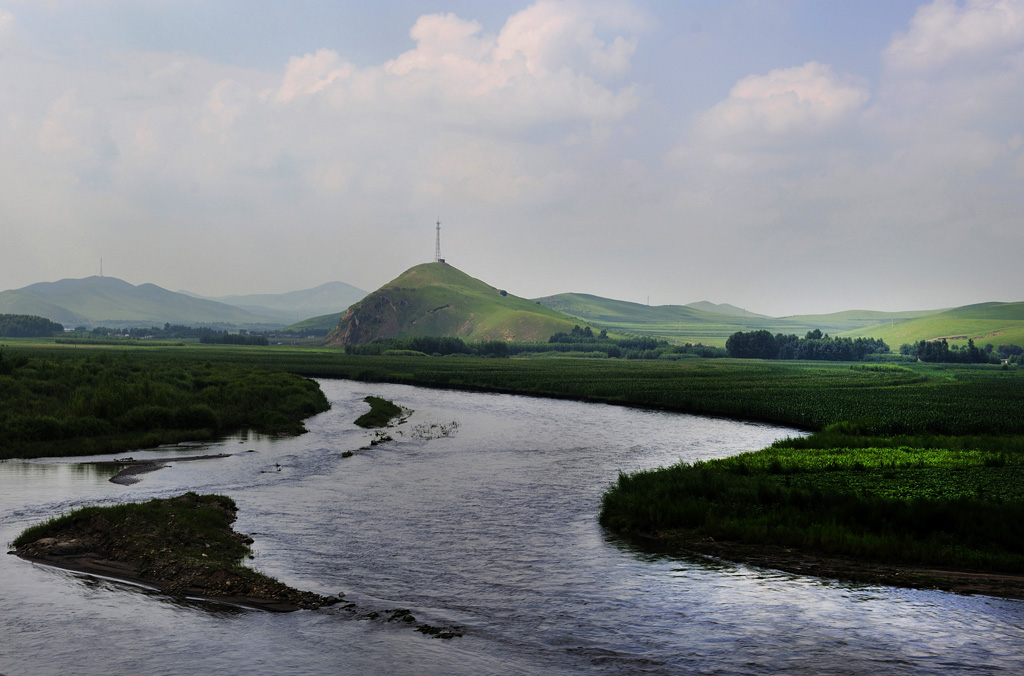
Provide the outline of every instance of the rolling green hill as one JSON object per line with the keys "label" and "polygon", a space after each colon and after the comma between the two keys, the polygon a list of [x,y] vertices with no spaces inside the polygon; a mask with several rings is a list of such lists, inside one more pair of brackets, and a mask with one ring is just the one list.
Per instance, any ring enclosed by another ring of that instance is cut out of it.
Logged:
{"label": "rolling green hill", "polygon": [[611,331],[655,336],[679,343],[701,343],[714,346],[724,346],[728,337],[738,331],[767,330],[774,334],[778,333],[802,335],[815,329],[834,335],[894,321],[904,321],[930,314],[929,311],[895,313],[868,311],[849,311],[829,314],[796,316],[775,318],[748,312],[730,305],[717,305],[705,302],[682,305],[649,306],[584,294],[570,293],[540,298],[538,302],[585,322],[605,328]]}
{"label": "rolling green hill", "polygon": [[1024,302],[1003,303],[994,302],[965,306],[901,322],[887,322],[845,333],[848,337],[870,337],[881,338],[894,350],[904,343],[946,339],[950,344],[965,345],[970,338],[980,347],[990,343],[996,346],[1003,344],[1024,345]]}
{"label": "rolling green hill", "polygon": [[19,289],[0,292],[0,313],[37,315],[68,326],[82,325],[119,327],[173,324],[253,327],[266,324],[269,320],[236,307],[169,291],[153,284],[135,286],[117,278],[95,276],[82,279],[66,279],[55,282],[42,282]]}
{"label": "rolling green hill", "polygon": [[689,303],[685,306],[692,308],[718,314],[735,316],[765,318],[771,317],[750,312],[742,308],[727,303],[723,304],[717,304],[706,301],[700,301],[693,303]]}
{"label": "rolling green hill", "polygon": [[404,338],[418,336],[454,336],[471,342],[494,340],[527,342],[546,341],[554,332],[571,331],[576,322],[553,310],[537,303],[504,292],[468,275],[445,263],[427,263],[412,268],[350,307],[327,339],[328,344],[343,345],[356,345],[368,343],[378,338]]}

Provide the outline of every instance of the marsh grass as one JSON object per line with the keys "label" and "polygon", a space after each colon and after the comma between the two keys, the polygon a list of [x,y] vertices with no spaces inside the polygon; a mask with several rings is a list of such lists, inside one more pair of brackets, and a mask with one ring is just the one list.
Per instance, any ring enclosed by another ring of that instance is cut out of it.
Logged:
{"label": "marsh grass", "polygon": [[115,355],[97,350],[84,355],[61,353],[46,355],[19,352],[0,375],[0,458],[54,456],[105,453],[186,440],[204,440],[247,427],[265,433],[298,433],[304,430],[301,420],[330,407],[318,384],[297,375],[229,364],[173,358],[165,355],[158,359],[137,359],[141,351]]}
{"label": "marsh grass", "polygon": [[[770,448],[729,458],[621,475],[603,499],[600,520],[607,528],[624,533],[682,531],[693,537],[766,545],[781,545],[809,552],[915,564],[968,567],[1015,573],[1024,573],[1024,464],[1019,455],[995,455],[988,451],[952,452],[940,449],[888,448],[798,450]],[[1003,464],[990,464],[992,457],[1003,458]]]}

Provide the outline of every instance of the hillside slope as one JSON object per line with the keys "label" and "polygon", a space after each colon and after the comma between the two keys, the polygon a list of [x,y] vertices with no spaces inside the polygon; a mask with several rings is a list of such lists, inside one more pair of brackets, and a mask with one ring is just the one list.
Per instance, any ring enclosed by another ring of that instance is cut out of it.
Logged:
{"label": "hillside slope", "polygon": [[378,338],[402,338],[418,336],[453,336],[472,342],[494,340],[527,342],[547,340],[554,332],[571,330],[576,323],[562,314],[531,301],[508,294],[466,274],[446,263],[427,263],[412,268],[350,307],[327,338],[327,343],[337,345],[356,345],[368,343]]}
{"label": "hillside slope", "polygon": [[567,293],[537,299],[540,303],[576,318],[581,322],[591,322],[613,331],[655,336],[676,342],[701,343],[723,347],[728,337],[738,331],[768,330],[772,333],[795,334],[801,336],[816,328],[833,335],[873,326],[912,319],[938,311],[890,313],[867,311],[851,311],[828,314],[795,316],[776,318],[749,312],[731,305],[717,305],[705,302],[680,305],[651,306],[578,293]]}
{"label": "hillside slope", "polygon": [[963,345],[972,339],[980,348],[991,342],[995,347],[1004,344],[1024,345],[1024,302],[1013,302],[1009,303],[992,302],[965,306],[910,320],[892,323],[888,322],[846,333],[850,337],[870,337],[881,338],[894,349],[905,343],[946,339],[950,344]]}

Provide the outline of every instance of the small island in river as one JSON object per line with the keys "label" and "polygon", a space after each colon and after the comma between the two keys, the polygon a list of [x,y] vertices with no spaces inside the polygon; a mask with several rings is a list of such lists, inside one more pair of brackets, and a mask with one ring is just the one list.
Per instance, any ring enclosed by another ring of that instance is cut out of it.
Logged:
{"label": "small island in river", "polygon": [[339,596],[325,596],[295,589],[242,565],[253,539],[231,529],[238,508],[230,498],[218,495],[200,495],[190,492],[178,497],[104,507],[86,507],[26,529],[13,543],[18,556],[29,561],[148,586],[174,596],[207,599],[230,604],[281,612],[317,608],[339,602]]}

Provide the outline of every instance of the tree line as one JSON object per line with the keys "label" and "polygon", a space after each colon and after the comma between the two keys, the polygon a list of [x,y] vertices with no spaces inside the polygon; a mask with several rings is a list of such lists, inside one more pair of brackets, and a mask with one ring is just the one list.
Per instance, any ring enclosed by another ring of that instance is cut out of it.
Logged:
{"label": "tree line", "polygon": [[377,339],[368,344],[345,346],[346,355],[376,355],[402,353],[445,356],[452,355],[480,356],[484,357],[505,358],[509,356],[508,344],[502,341],[486,341],[478,343],[467,343],[459,337],[447,336],[418,336],[406,338]]}
{"label": "tree line", "polygon": [[900,348],[900,354],[917,357],[920,361],[942,363],[992,363],[997,364],[1004,360],[1016,363],[1023,363],[1024,348],[1016,345],[1001,345],[997,348],[988,343],[984,348],[979,348],[974,344],[973,339],[969,339],[966,346],[949,345],[946,339],[939,341],[927,341],[923,340],[913,344],[903,344]]}
{"label": "tree line", "polygon": [[64,329],[63,325],[39,316],[18,314],[0,314],[0,337],[48,337],[58,334],[63,333]]}
{"label": "tree line", "polygon": [[766,330],[733,333],[726,341],[726,350],[730,357],[778,360],[793,359],[831,361],[863,361],[868,355],[889,353],[889,347],[882,339],[866,338],[834,338],[816,329],[808,332],[803,339],[795,335],[773,334]]}

